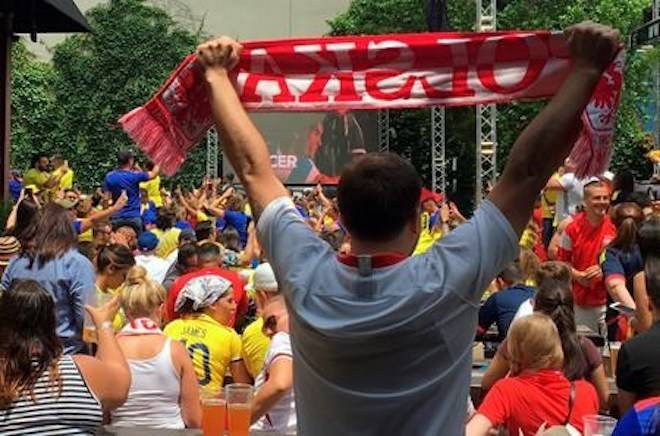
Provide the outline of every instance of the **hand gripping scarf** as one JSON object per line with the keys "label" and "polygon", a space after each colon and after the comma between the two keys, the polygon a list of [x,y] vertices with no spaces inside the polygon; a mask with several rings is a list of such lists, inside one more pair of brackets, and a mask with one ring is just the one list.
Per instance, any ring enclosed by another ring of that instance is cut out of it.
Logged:
{"label": "hand gripping scarf", "polygon": [[[540,99],[553,96],[571,70],[572,63],[563,33],[543,32],[437,33],[311,38],[245,42],[239,65],[231,74],[242,102],[248,111],[318,111],[360,109],[419,108],[434,106],[460,106]],[[120,122],[123,128],[145,153],[162,166],[164,173],[170,175],[176,172],[193,146],[201,140],[214,122],[202,69],[196,62],[196,55],[188,55],[154,97],[146,103],[121,117]],[[611,153],[616,112],[623,85],[624,51],[620,52],[604,73],[588,106],[582,115],[583,129],[571,156],[578,166],[577,176],[598,175],[606,169]]]}

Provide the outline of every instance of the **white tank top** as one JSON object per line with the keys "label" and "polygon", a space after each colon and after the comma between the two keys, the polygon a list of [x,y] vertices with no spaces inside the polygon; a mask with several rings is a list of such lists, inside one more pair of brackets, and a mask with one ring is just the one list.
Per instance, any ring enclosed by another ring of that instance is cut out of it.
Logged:
{"label": "white tank top", "polygon": [[128,363],[131,370],[132,382],[127,400],[124,405],[113,412],[112,417],[112,425],[121,427],[136,426],[148,426],[152,428],[183,429],[185,425],[182,418],[179,401],[180,397],[180,376],[175,369],[171,356],[171,339],[167,338],[161,351],[155,356],[149,359],[141,360],[128,359]]}

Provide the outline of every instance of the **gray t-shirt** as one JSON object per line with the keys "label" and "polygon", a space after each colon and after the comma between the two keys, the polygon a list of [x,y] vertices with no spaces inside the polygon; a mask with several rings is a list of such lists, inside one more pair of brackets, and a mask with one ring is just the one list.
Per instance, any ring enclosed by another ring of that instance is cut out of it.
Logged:
{"label": "gray t-shirt", "polygon": [[393,265],[373,269],[371,276],[361,276],[356,268],[340,262],[331,247],[320,239],[303,221],[290,199],[282,197],[267,206],[258,223],[259,236],[289,306],[294,366],[294,385],[297,408],[299,434],[316,436],[405,434],[418,436],[459,435],[463,433],[471,370],[471,348],[475,333],[480,298],[489,281],[517,255],[518,239],[509,222],[492,203],[485,201],[472,218],[442,239],[423,255],[408,258]]}

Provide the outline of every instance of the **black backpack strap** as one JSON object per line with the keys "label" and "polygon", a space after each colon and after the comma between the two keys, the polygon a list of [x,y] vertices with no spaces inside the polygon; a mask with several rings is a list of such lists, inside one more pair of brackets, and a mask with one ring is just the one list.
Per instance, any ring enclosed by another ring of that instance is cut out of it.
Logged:
{"label": "black backpack strap", "polygon": [[567,425],[569,424],[575,400],[576,393],[575,384],[572,380],[570,383],[570,387],[569,402],[568,414],[565,421],[563,425]]}

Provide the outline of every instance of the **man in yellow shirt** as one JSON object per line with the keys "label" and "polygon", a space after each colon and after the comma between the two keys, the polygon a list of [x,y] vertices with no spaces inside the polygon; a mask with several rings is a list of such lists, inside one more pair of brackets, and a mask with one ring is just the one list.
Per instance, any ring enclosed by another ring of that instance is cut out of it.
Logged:
{"label": "man in yellow shirt", "polygon": [[68,162],[65,161],[62,155],[57,154],[51,159],[54,169],[52,173],[52,177],[59,179],[59,183],[55,186],[56,190],[65,190],[72,189],[73,186],[74,174],[73,170],[68,166]]}
{"label": "man in yellow shirt", "polygon": [[172,210],[162,208],[158,210],[156,221],[156,228],[149,230],[158,237],[159,241],[158,247],[156,248],[155,255],[164,259],[168,257],[174,250],[178,248],[179,237],[181,230],[174,227],[176,218]]}
{"label": "man in yellow shirt", "polygon": [[[140,183],[139,187],[147,192],[149,200],[153,202],[157,209],[163,207],[163,201],[160,190],[160,184],[161,180],[158,174],[157,176],[145,182]],[[154,166],[154,163],[149,161],[145,165],[145,170],[149,172],[153,170]]]}
{"label": "man in yellow shirt", "polygon": [[190,280],[176,297],[175,310],[183,316],[164,327],[164,333],[173,339],[181,341],[187,349],[193,362],[200,387],[205,391],[218,393],[223,385],[224,378],[229,370],[235,383],[250,383],[250,378],[245,368],[241,354],[241,340],[237,333],[231,328],[227,326],[236,310],[236,304],[233,297],[231,282],[216,275],[203,275]]}
{"label": "man in yellow shirt", "polygon": [[23,182],[24,186],[34,185],[39,191],[51,189],[57,186],[60,180],[59,178],[51,175],[48,171],[49,160],[47,156],[43,155],[35,155],[32,160],[31,167],[30,169],[26,171],[23,177]]}
{"label": "man in yellow shirt", "polygon": [[262,315],[263,309],[266,305],[274,296],[279,295],[278,284],[276,280],[271,266],[267,263],[263,263],[257,267],[254,273],[252,287],[254,290],[253,298],[255,298],[257,305],[257,312],[259,317],[245,328],[242,337],[242,356],[249,374],[255,379],[261,371],[263,367],[270,340],[263,332],[264,321]]}

